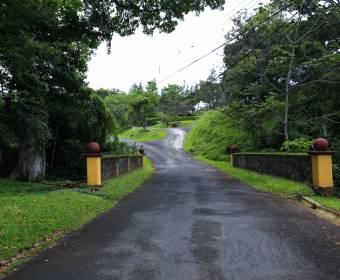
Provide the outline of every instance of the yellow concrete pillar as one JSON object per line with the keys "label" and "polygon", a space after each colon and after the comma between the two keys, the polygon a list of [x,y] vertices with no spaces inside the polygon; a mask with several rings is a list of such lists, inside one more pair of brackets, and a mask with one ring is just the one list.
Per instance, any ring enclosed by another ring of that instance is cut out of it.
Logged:
{"label": "yellow concrete pillar", "polygon": [[90,186],[100,186],[102,185],[101,172],[101,156],[93,155],[87,155],[87,184]]}
{"label": "yellow concrete pillar", "polygon": [[87,147],[88,153],[86,154],[87,168],[87,184],[92,187],[101,186],[102,184],[101,165],[102,157],[100,153],[100,147],[98,143],[96,142],[92,142],[87,145]]}
{"label": "yellow concrete pillar", "polygon": [[334,184],[333,183],[332,160],[333,151],[313,151],[310,152],[312,163],[313,182],[313,186],[322,193],[327,194],[332,194]]}

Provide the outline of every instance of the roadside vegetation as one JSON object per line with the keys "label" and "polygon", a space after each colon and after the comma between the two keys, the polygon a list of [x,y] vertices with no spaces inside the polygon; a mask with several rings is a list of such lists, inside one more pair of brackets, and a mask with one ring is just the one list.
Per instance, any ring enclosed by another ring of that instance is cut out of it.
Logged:
{"label": "roadside vegetation", "polygon": [[[327,138],[337,153],[334,157],[334,176],[337,194],[340,195],[340,101],[339,94],[340,72],[340,9],[337,1],[282,1],[272,0],[252,11],[243,10],[234,16],[233,27],[227,34],[224,49],[222,74],[212,69],[210,76],[193,86],[172,84],[159,88],[155,79],[143,84],[134,83],[126,92],[116,89],[91,89],[86,82],[87,64],[99,44],[107,43],[109,51],[113,35],[129,36],[140,26],[148,35],[157,29],[161,32],[172,32],[179,20],[191,11],[199,13],[207,6],[213,9],[222,8],[224,1],[180,1],[175,5],[166,5],[164,1],[134,1],[133,5],[120,5],[118,1],[109,1],[104,6],[100,0],[72,1],[6,0],[0,7],[0,32],[3,36],[0,45],[0,258],[2,267],[7,266],[5,261],[14,256],[28,255],[34,246],[42,247],[83,224],[115,204],[121,197],[134,190],[153,170],[148,160],[146,167],[110,181],[95,195],[89,194],[84,186],[76,190],[61,190],[59,182],[84,181],[86,174],[84,155],[88,141],[97,141],[105,155],[129,155],[138,153],[138,148],[119,141],[119,137],[137,141],[148,141],[165,139],[167,127],[192,127],[185,142],[185,149],[201,160],[225,171],[259,189],[283,195],[314,195],[303,185],[286,180],[229,167],[228,151],[232,147],[244,152],[305,152],[309,150],[312,140],[318,137]],[[339,198],[314,198],[329,207],[339,209]]]}
{"label": "roadside vegetation", "polygon": [[312,196],[312,198],[324,206],[328,208],[334,209],[340,211],[340,199],[335,197],[326,197],[316,196]]}
{"label": "roadside vegetation", "polygon": [[91,193],[86,185],[82,185],[78,188],[74,189],[64,189],[59,185],[54,185],[50,182],[44,183],[31,183],[15,182],[0,178],[0,276],[7,271],[12,269],[39,251],[55,242],[69,232],[79,228],[101,213],[107,210],[117,204],[121,198],[131,193],[147,179],[152,175],[154,169],[150,160],[145,157],[145,166],[130,173],[109,180],[95,193]]}
{"label": "roadside vegetation", "polygon": [[253,150],[254,147],[248,134],[244,130],[240,129],[227,117],[222,112],[216,111],[208,111],[201,117],[194,128],[190,132],[185,142],[185,146],[186,150],[202,155],[215,160],[226,160],[228,157],[226,150],[228,146],[235,145],[243,151]]}
{"label": "roadside vegetation", "polygon": [[80,180],[84,178],[83,155],[86,151],[86,143],[96,140],[107,153],[122,154],[119,150],[108,151],[113,146],[110,139],[122,128],[134,126],[146,127],[149,117],[156,117],[162,120],[176,119],[177,115],[193,114],[194,101],[188,97],[191,92],[187,86],[169,85],[159,90],[155,81],[150,81],[147,85],[133,84],[127,93],[117,89],[91,89],[86,82],[87,66],[94,52],[100,44],[106,45],[109,52],[117,34],[124,36],[130,36],[139,28],[149,35],[156,31],[171,33],[189,11],[198,14],[207,8],[218,9],[223,7],[225,1],[181,1],[175,5],[168,5],[160,1],[133,1],[133,5],[127,5],[111,0],[105,2],[98,0],[77,0],[67,1],[47,0],[43,1],[29,0],[5,0],[0,6],[0,32],[2,36],[0,42],[0,176],[14,180],[29,181],[40,181],[47,178]]}
{"label": "roadside vegetation", "polygon": [[[248,170],[232,167],[231,168],[230,157],[226,148],[228,145],[235,144],[244,143],[242,138],[232,137],[235,135],[239,136],[241,134],[235,133],[236,129],[229,124],[222,128],[220,122],[219,112],[207,112],[204,116],[197,121],[197,125],[187,133],[183,148],[188,152],[194,155],[195,159],[199,160],[225,172],[235,178],[261,191],[272,193],[284,196],[306,196],[311,197],[323,205],[336,210],[340,210],[340,199],[335,197],[323,197],[316,195],[314,191],[305,184],[293,181]],[[222,147],[221,143],[225,144]]]}
{"label": "roadside vegetation", "polygon": [[[304,193],[313,196],[303,185],[284,180],[274,181],[271,177],[230,167],[228,162],[230,150],[245,152],[280,153],[305,153],[311,149],[312,140],[322,136],[331,142],[331,149],[338,151],[333,158],[334,162],[333,167],[335,187],[335,198],[314,197],[323,204],[335,209],[339,206],[340,186],[340,120],[338,86],[340,79],[339,30],[340,8],[334,1],[318,1],[311,3],[299,0],[285,8],[286,13],[272,17],[286,2],[273,0],[251,13],[245,11],[236,16],[233,29],[226,36],[227,42],[224,48],[224,65],[225,71],[219,74],[213,69],[206,81],[201,81],[196,88],[196,98],[205,104],[203,115],[187,136],[184,148],[200,159],[221,169],[261,190],[288,195]],[[264,18],[270,18],[264,23],[262,22]],[[288,14],[296,14],[290,18]]]}

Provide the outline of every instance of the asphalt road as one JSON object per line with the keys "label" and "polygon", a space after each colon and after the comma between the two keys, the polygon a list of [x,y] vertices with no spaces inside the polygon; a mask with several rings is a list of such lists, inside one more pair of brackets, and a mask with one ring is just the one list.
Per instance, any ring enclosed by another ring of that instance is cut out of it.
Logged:
{"label": "asphalt road", "polygon": [[219,279],[232,280],[298,279],[317,280],[340,279],[340,243],[339,228],[317,217],[293,202],[254,190],[221,172],[192,159],[180,150],[183,134],[180,129],[169,129],[169,139],[145,144],[146,154],[153,159],[157,170],[154,176],[135,193],[125,199],[116,207],[66,238],[59,245],[45,251],[7,279],[38,280],[82,280],[113,279],[126,280],[130,279],[147,280],[159,279],[166,280],[188,280],[192,279],[207,280]]}

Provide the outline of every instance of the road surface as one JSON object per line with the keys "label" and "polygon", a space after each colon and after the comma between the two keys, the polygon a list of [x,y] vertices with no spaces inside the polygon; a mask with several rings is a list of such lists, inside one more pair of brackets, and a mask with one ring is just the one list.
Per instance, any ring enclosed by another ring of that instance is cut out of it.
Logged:
{"label": "road surface", "polygon": [[340,246],[339,228],[324,220],[318,218],[302,207],[290,201],[259,192],[215,169],[192,159],[181,150],[184,134],[181,129],[170,129],[167,140],[145,143],[146,154],[154,161],[156,172],[140,189],[125,199],[116,207],[67,237],[59,245],[45,251],[6,279],[37,280],[104,280],[108,279],[169,280],[257,280],[296,279],[317,280],[340,279]]}

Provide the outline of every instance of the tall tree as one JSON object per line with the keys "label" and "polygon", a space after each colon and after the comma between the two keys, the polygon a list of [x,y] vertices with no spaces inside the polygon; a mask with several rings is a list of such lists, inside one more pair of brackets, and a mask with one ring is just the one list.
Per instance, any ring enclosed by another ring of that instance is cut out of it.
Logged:
{"label": "tall tree", "polygon": [[51,137],[57,132],[51,131],[59,126],[51,127],[49,123],[51,106],[56,117],[55,108],[60,108],[59,114],[64,114],[63,108],[80,100],[89,98],[84,86],[84,80],[88,60],[93,50],[102,42],[107,42],[109,50],[113,34],[117,33],[123,36],[132,35],[137,28],[142,28],[145,33],[150,34],[157,28],[162,32],[172,32],[179,21],[183,19],[184,15],[192,11],[199,12],[204,10],[205,6],[213,8],[221,8],[225,0],[175,1],[138,0],[134,1],[108,0],[70,0],[66,1],[54,0],[2,0],[0,6],[0,32],[1,36],[0,45],[0,114],[8,116],[0,121],[0,129],[8,129],[12,132],[1,135],[1,143],[9,140],[9,134],[14,137],[18,147],[19,158],[17,166],[11,177],[15,179],[32,180],[38,180],[44,178],[45,168],[45,151]]}
{"label": "tall tree", "polygon": [[[339,73],[339,6],[333,1],[327,1],[323,3],[316,1],[306,1],[300,0],[280,13],[276,12],[289,2],[274,1],[269,5],[261,7],[254,16],[248,17],[247,14],[242,14],[234,20],[235,26],[232,32],[228,34],[227,38],[238,37],[226,46],[224,59],[226,70],[221,84],[228,94],[225,105],[228,110],[230,117],[243,126],[251,133],[258,148],[272,147],[279,148],[282,142],[288,139],[288,129],[292,139],[307,136],[313,137],[328,133],[327,126],[333,127],[335,124],[323,117],[335,113],[338,109],[329,103],[338,104],[338,99],[334,98],[337,86],[340,80]],[[277,16],[269,16],[275,13]]]}

